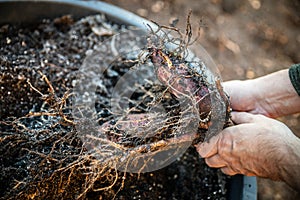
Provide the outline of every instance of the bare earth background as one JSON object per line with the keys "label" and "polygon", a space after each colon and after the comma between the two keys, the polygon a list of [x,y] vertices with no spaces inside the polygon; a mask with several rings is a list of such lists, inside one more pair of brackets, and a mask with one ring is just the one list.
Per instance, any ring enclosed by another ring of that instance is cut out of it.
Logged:
{"label": "bare earth background", "polygon": [[[224,81],[235,79],[250,79],[265,75],[278,70],[288,68],[291,64],[300,62],[300,0],[243,0],[239,1],[231,0],[207,0],[203,1],[183,0],[164,0],[160,1],[148,0],[106,0],[106,2],[116,5],[160,24],[167,25],[175,18],[179,18],[178,27],[185,31],[185,22],[187,14],[191,8],[193,12],[192,21],[196,30],[199,20],[203,19],[205,27],[202,32],[198,43],[202,45],[212,57],[218,67]],[[300,199],[300,194],[288,187],[286,184],[263,179],[258,179],[258,199],[270,199],[283,200],[292,199]],[[300,114],[286,117],[279,119],[290,127],[296,135],[300,136]]]}

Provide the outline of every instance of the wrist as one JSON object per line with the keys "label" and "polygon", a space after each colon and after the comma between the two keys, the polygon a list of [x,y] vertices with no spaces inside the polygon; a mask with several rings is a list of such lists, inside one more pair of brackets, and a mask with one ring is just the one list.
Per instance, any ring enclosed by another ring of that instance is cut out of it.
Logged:
{"label": "wrist", "polygon": [[290,186],[295,189],[300,191],[300,143],[300,139],[293,135],[293,138],[292,138],[286,142],[285,146],[285,150],[282,156],[284,158],[281,162],[277,163],[279,164],[280,179],[285,182]]}

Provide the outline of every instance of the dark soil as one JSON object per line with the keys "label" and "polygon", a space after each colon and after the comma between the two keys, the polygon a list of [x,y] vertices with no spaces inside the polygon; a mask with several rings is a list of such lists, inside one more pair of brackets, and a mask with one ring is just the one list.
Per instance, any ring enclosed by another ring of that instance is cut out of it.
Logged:
{"label": "dark soil", "polygon": [[[70,103],[73,81],[77,76],[77,72],[89,50],[98,48],[101,41],[127,28],[107,22],[102,16],[88,17],[75,22],[68,15],[53,21],[45,19],[41,23],[25,27],[7,24],[0,28],[0,89],[0,166],[1,170],[0,181],[1,185],[0,192],[1,199],[99,199],[221,199],[226,197],[227,193],[226,186],[230,179],[217,170],[208,168],[192,146],[187,152],[170,165],[162,169],[153,172],[137,174],[118,172],[100,163],[94,158],[88,155],[76,130],[71,113]],[[102,118],[108,114],[99,107],[98,111]],[[91,27],[103,27],[100,33]],[[126,71],[131,66],[119,66]],[[120,76],[120,71],[115,71],[116,73]],[[106,78],[108,82],[113,80]]]}
{"label": "dark soil", "polygon": [[[192,21],[196,24],[201,18],[204,22],[205,28],[198,43],[202,45],[208,52],[216,63],[224,81],[236,79],[241,79],[241,80],[254,78],[271,73],[278,70],[288,68],[291,64],[300,62],[299,45],[300,47],[300,5],[298,0],[280,0],[276,1],[270,0],[242,0],[238,1],[230,0],[213,0],[205,1],[183,0],[146,0],[142,1],[132,0],[105,0],[108,2],[147,18],[155,21],[161,24],[167,24],[175,18],[179,18],[179,27],[184,28],[186,15],[191,8],[193,12]],[[300,194],[288,187],[285,183],[262,179],[258,179],[258,199],[265,199],[289,200],[300,199]],[[280,120],[287,124],[296,135],[300,138],[300,114],[294,115],[280,118]]]}

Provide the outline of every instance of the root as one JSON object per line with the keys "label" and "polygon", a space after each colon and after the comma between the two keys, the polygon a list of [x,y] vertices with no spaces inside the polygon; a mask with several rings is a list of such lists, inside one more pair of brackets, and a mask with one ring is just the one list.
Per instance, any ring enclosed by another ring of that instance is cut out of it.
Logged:
{"label": "root", "polygon": [[[150,32],[150,34],[153,38],[149,44],[148,43],[148,48],[150,48],[154,46],[159,49],[167,49],[166,44],[172,44],[176,46],[177,46],[177,48],[171,51],[182,58],[183,61],[186,56],[187,56],[187,51],[188,47],[192,45],[199,39],[201,35],[201,31],[205,26],[203,22],[203,19],[200,19],[199,25],[198,25],[196,37],[193,38],[193,34],[191,20],[192,10],[190,10],[187,16],[186,23],[186,28],[184,33],[178,28],[176,27],[176,23],[172,23],[170,26],[162,25],[157,24],[155,21],[151,21],[158,27],[155,31],[151,26],[148,25]],[[174,33],[178,35],[176,37],[172,37],[170,36],[175,34]]]}
{"label": "root", "polygon": [[[94,116],[98,124],[94,127],[84,122],[80,117],[71,114],[73,108],[84,116],[83,112],[84,106],[72,107],[71,98],[76,95],[68,88],[66,92],[57,94],[51,78],[38,71],[40,77],[47,90],[43,90],[40,86],[33,84],[28,78],[27,83],[31,91],[38,94],[42,102],[39,109],[30,111],[29,113],[10,122],[0,121],[4,125],[11,128],[7,136],[0,138],[0,142],[11,148],[15,147],[23,157],[24,162],[30,160],[35,162],[27,164],[31,182],[25,180],[15,180],[14,190],[19,191],[17,199],[38,198],[41,192],[46,196],[53,195],[57,198],[62,198],[68,191],[73,191],[76,199],[86,199],[89,192],[94,192],[107,195],[113,198],[123,189],[131,167],[140,167],[137,173],[142,173],[159,153],[171,150],[176,155],[180,155],[181,148],[190,145],[195,141],[201,141],[208,129],[211,118],[211,110],[199,118],[199,105],[217,91],[212,90],[198,98],[195,98],[201,88],[195,88],[195,92],[186,92],[176,87],[176,84],[183,80],[192,79],[206,87],[210,84],[203,74],[190,72],[184,74],[176,73],[164,85],[156,81],[148,81],[145,85],[137,84],[135,93],[130,97],[122,98],[120,102],[130,104],[129,108],[118,113],[106,105],[113,99],[108,93],[113,90],[103,85],[104,89],[97,94],[97,112]],[[150,49],[154,47],[165,53],[169,57],[168,64],[176,70],[175,64],[186,64],[187,49],[200,37],[200,26],[196,36],[193,40],[190,11],[187,17],[185,34],[173,24],[171,26],[157,25],[159,30],[153,30],[149,25],[150,33],[146,49],[150,55]],[[130,68],[139,67],[150,59],[140,60],[141,56],[136,60],[121,58],[111,65],[116,68],[123,70],[120,74],[128,72]],[[114,55],[119,54],[114,36],[109,45]],[[87,130],[88,134],[81,136],[78,127]],[[103,79],[113,79],[103,72]],[[169,162],[171,158],[167,156],[162,162]],[[168,48],[169,43],[175,45],[175,49]],[[177,37],[171,37],[170,33],[177,34]],[[192,124],[197,126],[188,127]],[[108,87],[113,87],[112,83]]]}
{"label": "root", "polygon": [[36,117],[44,116],[55,117],[61,117],[62,121],[62,123],[73,125],[75,125],[75,122],[67,117],[64,112],[63,110],[65,109],[67,104],[67,100],[73,95],[70,91],[65,92],[62,98],[58,98],[53,87],[51,82],[49,80],[46,75],[39,71],[39,73],[42,77],[42,80],[44,80],[48,86],[48,88],[49,94],[44,94],[41,92],[31,84],[29,80],[27,82],[29,85],[31,89],[32,89],[41,95],[41,97],[44,101],[46,103],[52,108],[52,110],[45,112],[30,112],[27,116],[26,114],[25,118]]}

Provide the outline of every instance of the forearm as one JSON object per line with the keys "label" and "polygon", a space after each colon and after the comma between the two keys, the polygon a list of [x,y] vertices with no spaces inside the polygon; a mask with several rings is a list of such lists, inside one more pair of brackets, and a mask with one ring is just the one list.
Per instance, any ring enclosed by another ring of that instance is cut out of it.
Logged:
{"label": "forearm", "polygon": [[280,163],[280,168],[281,180],[285,182],[293,188],[298,191],[300,191],[300,139],[295,137],[290,143],[285,146],[287,147],[286,154],[283,160],[285,162]]}
{"label": "forearm", "polygon": [[256,99],[257,99],[256,103],[261,105],[256,106],[257,108],[266,107],[270,107],[265,110],[269,110],[273,111],[265,114],[274,118],[300,112],[300,97],[297,93],[290,80],[288,70],[286,69],[252,80],[253,84],[257,89]]}

